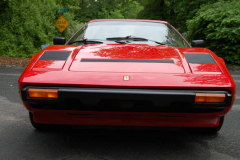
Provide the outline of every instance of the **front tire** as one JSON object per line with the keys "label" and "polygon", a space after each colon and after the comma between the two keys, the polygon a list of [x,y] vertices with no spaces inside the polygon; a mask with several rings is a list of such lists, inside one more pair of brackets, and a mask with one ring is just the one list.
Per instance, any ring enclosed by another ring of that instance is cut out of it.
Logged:
{"label": "front tire", "polygon": [[33,115],[33,113],[29,112],[29,115],[30,121],[32,125],[35,129],[43,131],[48,129],[49,127],[49,125],[47,124],[42,124],[34,122]]}

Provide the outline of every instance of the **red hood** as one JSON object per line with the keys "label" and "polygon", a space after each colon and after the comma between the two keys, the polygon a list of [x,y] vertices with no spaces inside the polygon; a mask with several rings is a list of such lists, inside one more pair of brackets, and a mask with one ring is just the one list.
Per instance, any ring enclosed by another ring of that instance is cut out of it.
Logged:
{"label": "red hood", "polygon": [[[131,44],[98,44],[96,45],[69,46],[65,45],[59,46],[57,45],[48,47],[43,50],[33,58],[29,65],[25,70],[19,80],[20,85],[19,86],[20,90],[24,85],[50,85],[63,86],[108,87],[141,88],[190,88],[227,89],[231,89],[235,86],[234,82],[225,66],[214,53],[207,49],[201,48],[179,48],[159,45]],[[172,60],[174,63],[148,63],[110,62],[81,62],[81,59],[123,59],[158,60]],[[194,54],[203,53],[210,54],[216,62],[216,64],[198,63],[188,63],[184,54],[187,53]],[[45,61],[39,60],[45,51],[66,51],[71,52],[66,61]],[[123,76],[130,76],[130,81],[123,81]]]}
{"label": "red hood", "polygon": [[70,68],[70,71],[99,72],[104,72],[139,73],[185,73],[182,63],[182,59],[179,54],[172,47],[160,45],[132,44],[123,44],[125,45],[119,44],[104,44],[95,46],[87,45],[81,48],[81,49],[75,58]]}

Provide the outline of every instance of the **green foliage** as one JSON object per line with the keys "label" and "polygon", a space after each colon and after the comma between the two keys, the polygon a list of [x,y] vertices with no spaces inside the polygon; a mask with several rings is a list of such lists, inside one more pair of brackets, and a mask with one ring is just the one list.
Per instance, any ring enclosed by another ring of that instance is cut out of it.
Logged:
{"label": "green foliage", "polygon": [[139,12],[138,17],[138,18],[147,19],[162,20],[167,21],[175,27],[182,33],[187,31],[186,21],[193,18],[198,10],[202,5],[207,5],[216,2],[216,0],[181,0],[183,1],[176,0],[149,0],[147,1],[143,0],[139,0],[140,4],[144,5],[144,9]]}
{"label": "green foliage", "polygon": [[[63,34],[67,39],[86,22],[92,19],[101,19],[108,18],[121,19],[123,18],[134,19],[138,18],[164,20],[169,22],[181,32],[187,33],[187,40],[198,39],[205,39],[208,47],[220,56],[224,58],[226,62],[238,65],[240,64],[240,48],[238,42],[240,42],[240,0],[234,0],[162,0],[0,0],[0,56],[30,57],[34,54],[40,52],[42,44],[52,44],[53,38],[61,35],[55,26],[55,22],[59,17],[61,13],[56,13],[56,10],[66,8],[69,12],[63,14],[70,24]],[[186,26],[186,21],[188,22]]]}
{"label": "green foliage", "polygon": [[[0,7],[5,6],[5,10],[2,11],[0,17],[1,21],[0,22],[1,29],[0,30],[0,55],[3,56],[31,57],[33,54],[38,53],[41,49],[41,44],[51,44],[54,37],[60,36],[60,34],[55,27],[55,23],[60,14],[56,14],[56,10],[62,8],[61,4],[57,4],[54,0],[5,0],[4,3],[0,3]],[[63,16],[69,21],[70,25],[65,34],[66,37],[70,37],[72,30],[77,23],[73,21],[74,17],[73,13],[69,12],[69,13]]]}
{"label": "green foliage", "polygon": [[81,10],[77,11],[76,14],[76,19],[82,22],[87,22],[92,19],[124,19],[133,19],[137,18],[137,14],[144,8],[135,0],[87,0],[81,0],[79,4],[81,8]]}
{"label": "green foliage", "polygon": [[53,38],[61,36],[60,32],[56,29],[55,24],[61,13],[56,13],[57,9],[61,9],[65,8],[69,10],[69,12],[64,14],[64,16],[71,25],[63,32],[63,36],[67,38],[67,39],[86,22],[92,19],[111,18],[136,18],[138,12],[143,8],[137,1],[131,0],[0,0],[0,27],[1,25],[0,34],[0,56],[30,57],[34,54],[40,52],[42,44],[52,44]]}
{"label": "green foliage", "polygon": [[144,7],[138,2],[133,0],[129,0],[126,2],[121,3],[121,7],[120,5],[122,16],[123,14],[124,18],[129,19],[136,19],[138,14],[141,10],[143,10]]}
{"label": "green foliage", "polygon": [[230,63],[236,65],[240,65],[240,49],[239,45],[240,39],[240,4],[239,0],[234,0],[230,1],[223,1],[215,3],[211,5],[207,5],[202,7],[197,13],[193,19],[188,21],[188,28],[189,30],[187,36],[188,40],[197,39],[205,39],[207,47],[213,51],[219,56],[225,59],[226,63]]}

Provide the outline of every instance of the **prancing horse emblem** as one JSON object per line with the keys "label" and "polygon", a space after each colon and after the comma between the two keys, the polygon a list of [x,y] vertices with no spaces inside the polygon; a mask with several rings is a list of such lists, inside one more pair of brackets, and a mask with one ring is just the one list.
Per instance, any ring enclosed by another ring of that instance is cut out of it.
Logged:
{"label": "prancing horse emblem", "polygon": [[124,76],[123,80],[124,78],[124,81],[129,81],[130,79],[130,77],[128,76]]}

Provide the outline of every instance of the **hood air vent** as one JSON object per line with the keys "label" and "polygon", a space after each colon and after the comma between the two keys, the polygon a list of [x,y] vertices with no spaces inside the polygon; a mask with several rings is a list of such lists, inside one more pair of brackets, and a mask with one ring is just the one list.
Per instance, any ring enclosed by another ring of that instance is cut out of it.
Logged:
{"label": "hood air vent", "polygon": [[69,51],[45,51],[44,53],[39,60],[59,60],[66,61],[68,57],[71,52]]}
{"label": "hood air vent", "polygon": [[221,70],[216,62],[210,54],[206,53],[186,53],[184,54],[186,58],[190,68],[193,74],[222,74]]}
{"label": "hood air vent", "polygon": [[81,62],[128,62],[143,63],[174,63],[174,61],[172,60],[161,60],[145,59],[81,59]]}
{"label": "hood air vent", "polygon": [[184,54],[189,64],[190,63],[203,63],[216,64],[215,60],[213,58],[210,54],[201,54],[195,53],[197,54],[193,53],[186,53]]}

